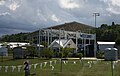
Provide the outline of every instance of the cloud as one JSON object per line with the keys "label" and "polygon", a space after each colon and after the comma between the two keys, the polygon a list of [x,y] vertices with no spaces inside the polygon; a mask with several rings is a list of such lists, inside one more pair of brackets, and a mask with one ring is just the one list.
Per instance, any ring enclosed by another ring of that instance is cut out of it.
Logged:
{"label": "cloud", "polygon": [[102,1],[105,3],[109,1],[107,0],[99,0]]}
{"label": "cloud", "polygon": [[[97,17],[97,26],[99,26],[103,23],[105,23],[109,24],[114,21],[114,22],[118,22],[120,21],[119,16],[120,18],[120,5],[119,0],[0,0],[0,32],[4,33],[5,32],[6,34],[13,33],[8,31],[12,31],[10,30],[7,31],[7,29],[12,29],[17,30],[13,32],[17,32],[23,31],[33,31],[38,29],[39,28],[43,28],[47,27],[61,24],[69,22],[75,21],[93,26],[94,26],[94,18],[93,13],[96,12],[100,13],[100,15],[101,16]],[[2,30],[2,28],[6,28],[6,30]]]}
{"label": "cloud", "polygon": [[120,13],[120,9],[118,8],[108,7],[110,8],[105,9],[108,11],[114,14],[119,15]]}
{"label": "cloud", "polygon": [[109,8],[108,6],[107,10],[114,14],[120,14],[120,0],[111,0],[110,4],[109,2]]}
{"label": "cloud", "polygon": [[4,0],[0,0],[0,5],[4,5],[5,3],[5,1]]}
{"label": "cloud", "polygon": [[[39,9],[37,9],[37,16],[41,19],[45,21],[47,21],[46,17],[42,14],[40,13],[43,12]],[[35,23],[36,25],[36,22]]]}
{"label": "cloud", "polygon": [[0,16],[4,16],[9,15],[11,14],[8,12],[3,12],[5,13],[0,13]]}
{"label": "cloud", "polygon": [[107,5],[106,10],[111,13],[113,14],[117,14],[115,15],[120,14],[120,0],[99,0],[102,1]]}
{"label": "cloud", "polygon": [[19,7],[21,6],[16,2],[14,0],[13,3],[12,3],[8,6],[10,10],[14,11]]}
{"label": "cloud", "polygon": [[[17,29],[9,28],[1,28],[0,31],[0,37],[4,35],[9,34],[14,34],[22,32],[29,32],[31,31]],[[10,33],[8,33],[8,32],[9,32]]]}
{"label": "cloud", "polygon": [[120,0],[111,0],[113,6],[114,5],[115,6],[119,6],[120,8]]}
{"label": "cloud", "polygon": [[58,22],[61,20],[55,16],[57,15],[53,14],[51,17],[51,20]]}
{"label": "cloud", "polygon": [[74,1],[76,0],[59,0],[60,4],[61,7],[66,9],[70,9],[79,8],[81,6],[76,2]]}

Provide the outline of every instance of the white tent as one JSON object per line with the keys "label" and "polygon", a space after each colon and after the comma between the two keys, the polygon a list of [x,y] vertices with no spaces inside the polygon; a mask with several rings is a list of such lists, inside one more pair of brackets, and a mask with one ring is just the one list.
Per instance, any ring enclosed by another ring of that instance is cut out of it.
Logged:
{"label": "white tent", "polygon": [[13,48],[13,58],[24,58],[24,49],[21,47],[17,47]]}
{"label": "white tent", "polygon": [[104,56],[105,60],[117,60],[118,58],[118,52],[117,54],[118,49],[116,48],[106,48],[104,52]]}

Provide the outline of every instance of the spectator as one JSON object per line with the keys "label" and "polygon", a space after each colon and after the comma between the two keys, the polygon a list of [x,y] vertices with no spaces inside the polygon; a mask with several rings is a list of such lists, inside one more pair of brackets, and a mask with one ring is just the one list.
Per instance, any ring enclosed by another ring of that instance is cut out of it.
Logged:
{"label": "spectator", "polygon": [[26,61],[25,60],[24,65],[25,76],[29,76],[30,75],[29,62],[30,61]]}

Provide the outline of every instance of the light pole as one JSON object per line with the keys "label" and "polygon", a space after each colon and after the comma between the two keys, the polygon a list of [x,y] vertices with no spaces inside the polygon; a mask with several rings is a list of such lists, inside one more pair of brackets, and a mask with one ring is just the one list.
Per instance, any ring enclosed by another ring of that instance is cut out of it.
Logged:
{"label": "light pole", "polygon": [[79,52],[78,51],[78,40],[81,33],[81,30],[77,30],[79,31],[76,31],[76,49],[75,53]]}
{"label": "light pole", "polygon": [[[61,45],[60,47],[59,45],[59,53],[61,53],[61,60],[60,58],[61,62],[60,64],[61,68],[60,66],[60,72],[62,72],[62,66],[63,68],[62,64],[63,52],[64,51],[60,50]],[[60,46],[60,41],[62,36],[60,35],[63,35],[64,29],[59,29],[59,44]],[[61,34],[61,32],[62,32],[62,33]]]}
{"label": "light pole", "polygon": [[96,27],[96,17],[101,15],[99,14],[101,13],[93,13],[95,18],[95,29]]}
{"label": "light pole", "polygon": [[51,27],[50,36],[50,45],[52,42],[52,29]]}
{"label": "light pole", "polygon": [[60,52],[60,46],[61,34],[61,29],[59,29],[59,54]]}
{"label": "light pole", "polygon": [[96,17],[101,15],[99,14],[101,13],[93,13],[95,21],[95,32],[94,45],[94,57],[96,57],[96,49],[97,51],[96,46]]}
{"label": "light pole", "polygon": [[50,43],[49,36],[49,30],[47,30],[48,37],[47,41],[48,39],[48,48],[49,46],[49,41]]}
{"label": "light pole", "polygon": [[40,38],[41,34],[40,36],[41,29],[39,27],[39,36],[38,34],[39,40],[39,58],[40,56]]}
{"label": "light pole", "polygon": [[78,31],[76,31],[76,49],[75,53],[77,53],[77,49],[78,43]]}
{"label": "light pole", "polygon": [[61,45],[60,47],[61,34],[61,29],[59,29],[59,53],[61,54],[60,57],[61,55],[60,59],[61,63],[60,61],[60,72],[62,72],[62,52],[60,50]]}

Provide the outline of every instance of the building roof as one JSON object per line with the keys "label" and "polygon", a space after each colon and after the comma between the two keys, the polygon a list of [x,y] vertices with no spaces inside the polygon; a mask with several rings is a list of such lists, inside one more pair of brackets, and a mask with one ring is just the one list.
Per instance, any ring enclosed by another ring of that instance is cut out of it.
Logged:
{"label": "building roof", "polygon": [[99,41],[96,43],[101,44],[113,44],[114,46],[115,42],[99,42]]}
{"label": "building roof", "polygon": [[86,31],[88,29],[89,30],[95,28],[93,27],[85,24],[79,23],[74,21],[74,22],[67,23],[63,24],[50,27],[44,29],[52,29],[50,28],[55,29],[59,29],[57,30],[62,29],[63,29],[67,31],[80,31],[78,30],[82,31]]}
{"label": "building roof", "polygon": [[44,45],[41,45],[37,44],[37,47],[41,46],[39,47],[44,47]]}
{"label": "building roof", "polygon": [[104,50],[114,50],[115,51],[119,49],[115,48],[107,48]]}
{"label": "building roof", "polygon": [[[73,40],[71,39],[62,39],[58,40],[54,40],[49,46],[50,47],[58,47],[56,48],[60,47],[62,47],[65,48],[68,44],[69,46],[69,43]],[[72,43],[74,43],[73,41]],[[71,48],[73,48],[72,46]]]}
{"label": "building roof", "polygon": [[10,45],[10,48],[13,48],[19,46],[17,45],[21,46],[30,45],[30,43],[26,43],[18,42],[10,42],[6,45]]}

